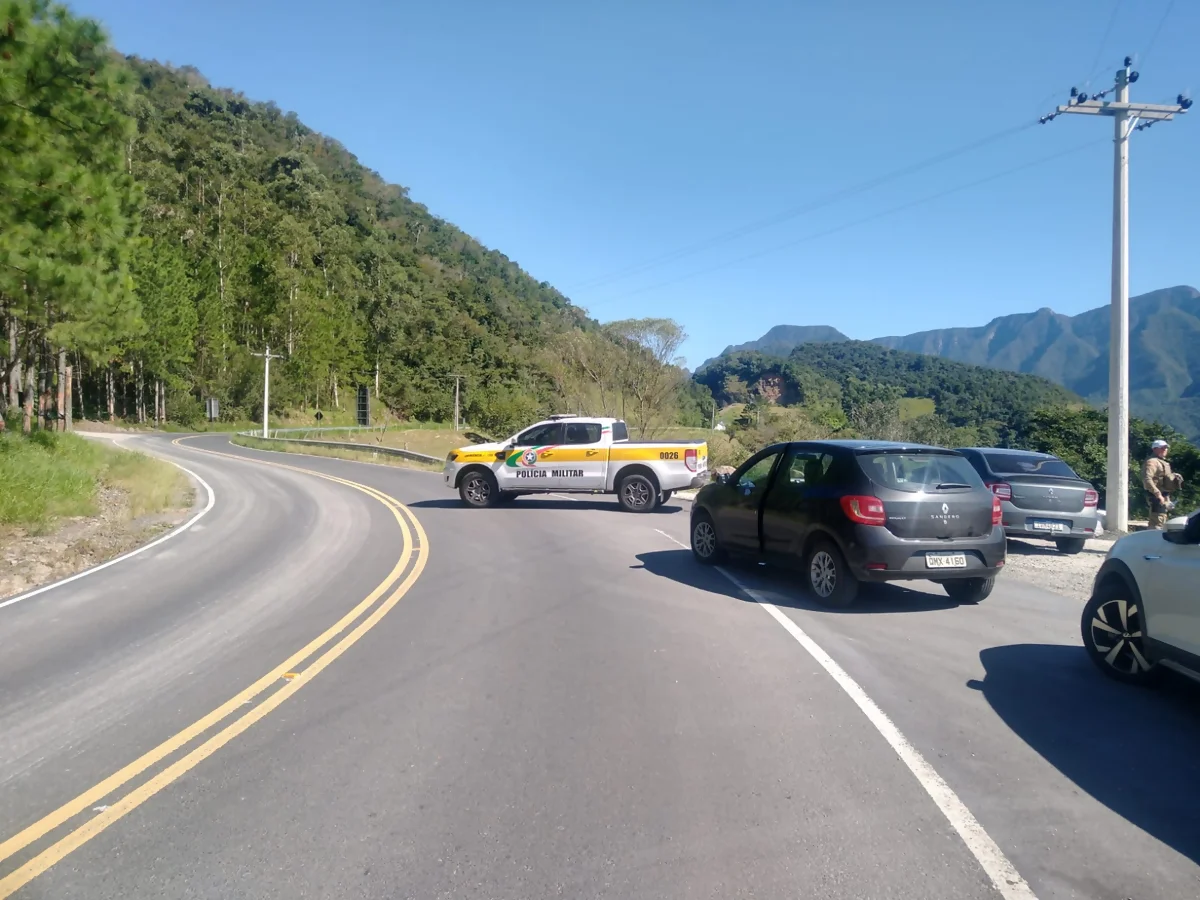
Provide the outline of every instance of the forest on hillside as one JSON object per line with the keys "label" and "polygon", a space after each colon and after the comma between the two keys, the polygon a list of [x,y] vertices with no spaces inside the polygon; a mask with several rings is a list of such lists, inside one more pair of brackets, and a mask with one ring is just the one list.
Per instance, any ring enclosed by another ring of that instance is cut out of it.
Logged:
{"label": "forest on hillside", "polygon": [[950,427],[971,430],[976,441],[1003,445],[1020,439],[1027,430],[1032,414],[1042,408],[1083,403],[1081,399],[1060,386],[1039,377],[954,362],[946,359],[886,349],[870,342],[842,341],[801,344],[786,358],[770,356],[754,351],[736,353],[713,360],[695,376],[723,404],[763,400],[783,406],[800,406],[819,409],[838,408],[848,416],[872,406],[897,407],[901,399],[932,399],[935,414]]}
{"label": "forest on hillside", "polygon": [[[206,398],[218,400],[223,420],[239,421],[261,417],[264,351],[283,356],[271,366],[271,410],[329,408],[352,404],[356,386],[364,385],[397,417],[447,420],[452,408],[456,375],[462,376],[464,412],[479,427],[502,429],[579,399],[578,341],[591,334],[632,378],[607,389],[632,398],[630,418],[675,419],[696,391],[655,336],[656,327],[634,322],[599,326],[557,291],[414,202],[404,188],[386,183],[337,142],[305,127],[295,115],[210,85],[197,71],[115,54],[98,25],[40,0],[11,0],[0,44],[3,99],[0,114],[0,319],[7,335],[0,413],[20,408],[26,421],[51,422],[71,397],[76,415],[189,424],[202,420]],[[653,390],[646,387],[647,359],[657,359]]]}

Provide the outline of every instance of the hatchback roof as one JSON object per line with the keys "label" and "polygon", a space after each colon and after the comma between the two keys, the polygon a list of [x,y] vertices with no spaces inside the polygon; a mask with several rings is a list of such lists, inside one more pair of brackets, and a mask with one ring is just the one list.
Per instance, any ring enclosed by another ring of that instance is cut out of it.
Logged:
{"label": "hatchback roof", "polygon": [[957,451],[942,447],[912,442],[848,439],[830,439],[825,440],[796,441],[797,444],[820,445],[852,450],[920,450],[924,451],[931,450],[953,453]]}
{"label": "hatchback roof", "polygon": [[1046,453],[1038,451],[1009,448],[973,447],[957,449],[967,449],[991,454],[1032,456],[1044,458],[1059,458],[1052,454]]}

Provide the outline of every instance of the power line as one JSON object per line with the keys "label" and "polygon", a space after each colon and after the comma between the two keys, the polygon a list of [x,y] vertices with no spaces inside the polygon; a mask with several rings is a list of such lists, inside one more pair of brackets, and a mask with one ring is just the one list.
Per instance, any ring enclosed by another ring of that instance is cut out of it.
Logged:
{"label": "power line", "polygon": [[808,212],[827,206],[837,201],[866,191],[891,181],[920,171],[1029,129],[1034,123],[1030,122],[1008,128],[954,149],[933,156],[907,166],[817,198],[804,204],[701,241],[604,275],[594,277],[563,288],[567,293],[597,287],[635,275],[713,247],[723,243],[784,222]]}
{"label": "power line", "polygon": [[1109,18],[1094,59],[1090,67],[1091,74],[1088,78],[1089,83],[1100,71],[1098,68],[1109,37],[1116,20],[1118,12],[1122,4],[1122,0],[1115,0]]}
{"label": "power line", "polygon": [[1153,49],[1174,6],[1175,0],[1169,0],[1148,45],[1138,61],[1140,65],[1143,65]]}
{"label": "power line", "polygon": [[696,277],[768,255],[814,240],[874,221],[1019,172],[1095,146],[1106,141],[1102,139],[1088,142],[1002,171],[985,177],[928,195],[844,224],[812,233],[790,241],[630,292],[614,298],[584,307],[590,311],[595,307],[647,293]]}

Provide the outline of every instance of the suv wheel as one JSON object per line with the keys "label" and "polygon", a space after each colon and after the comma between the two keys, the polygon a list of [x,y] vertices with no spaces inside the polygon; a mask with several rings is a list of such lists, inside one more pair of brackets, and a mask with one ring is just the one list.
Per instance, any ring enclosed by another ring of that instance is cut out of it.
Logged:
{"label": "suv wheel", "polygon": [[808,588],[822,605],[833,608],[845,608],[851,605],[857,596],[859,585],[858,581],[849,570],[842,555],[835,545],[826,541],[820,541],[813,546],[805,563]]}
{"label": "suv wheel", "polygon": [[725,554],[720,545],[712,518],[707,511],[698,511],[693,518],[691,532],[691,548],[696,559],[703,564],[710,565],[716,564],[724,560]]}
{"label": "suv wheel", "polygon": [[1056,548],[1064,554],[1075,555],[1085,550],[1086,540],[1082,538],[1062,538],[1055,541]]}
{"label": "suv wheel", "polygon": [[984,578],[946,579],[942,584],[948,596],[957,602],[971,604],[980,602],[988,597],[994,588],[995,576]]}
{"label": "suv wheel", "polygon": [[476,508],[484,508],[494,506],[499,500],[499,492],[495,477],[489,470],[476,469],[467,472],[462,476],[459,488],[460,498],[466,505]]}
{"label": "suv wheel", "polygon": [[639,474],[631,474],[622,479],[617,488],[619,502],[623,509],[632,512],[651,512],[658,506],[659,492],[649,478]]}
{"label": "suv wheel", "polygon": [[1140,605],[1132,598],[1131,593],[1119,579],[1109,579],[1100,585],[1084,608],[1081,620],[1083,644],[1090,658],[1105,673],[1116,680],[1133,684],[1149,684],[1161,677],[1161,666],[1146,656]]}

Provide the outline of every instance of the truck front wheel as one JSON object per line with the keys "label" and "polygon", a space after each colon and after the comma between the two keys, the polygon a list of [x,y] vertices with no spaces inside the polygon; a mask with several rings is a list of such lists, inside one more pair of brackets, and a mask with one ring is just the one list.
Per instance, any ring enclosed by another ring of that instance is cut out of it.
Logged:
{"label": "truck front wheel", "polygon": [[462,502],[468,506],[476,508],[486,508],[496,505],[500,498],[500,493],[495,477],[490,471],[483,469],[474,469],[465,473],[460,480],[459,491]]}
{"label": "truck front wheel", "polygon": [[652,511],[657,507],[659,500],[659,491],[648,477],[638,474],[632,474],[622,478],[617,487],[619,503],[626,511],[643,513]]}

